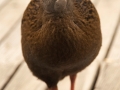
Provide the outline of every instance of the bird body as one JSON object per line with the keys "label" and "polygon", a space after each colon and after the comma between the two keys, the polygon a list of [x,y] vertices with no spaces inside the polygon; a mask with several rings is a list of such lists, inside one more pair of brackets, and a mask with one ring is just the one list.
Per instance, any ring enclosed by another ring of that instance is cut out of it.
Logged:
{"label": "bird body", "polygon": [[[64,78],[65,76],[70,75],[74,75],[85,68],[86,67],[93,61],[98,54],[101,46],[101,33],[99,17],[97,12],[90,0],[32,0],[28,6],[23,16],[22,23],[22,47],[23,55],[28,66],[35,76],[42,80],[47,84],[49,88],[51,88],[57,85],[58,81]],[[55,89],[50,89],[53,90]]]}

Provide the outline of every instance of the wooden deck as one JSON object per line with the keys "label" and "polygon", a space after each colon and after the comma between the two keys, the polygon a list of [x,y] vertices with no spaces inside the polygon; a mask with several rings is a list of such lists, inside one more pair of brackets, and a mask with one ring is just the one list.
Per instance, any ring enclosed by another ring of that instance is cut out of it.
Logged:
{"label": "wooden deck", "polygon": [[[23,59],[21,49],[21,43],[20,24],[22,15],[26,7],[30,1],[31,0],[0,0],[0,90],[45,90],[46,88],[46,84],[38,79],[32,75]],[[78,75],[76,83],[75,90],[120,90],[120,0],[92,0],[92,1],[97,9],[100,16],[101,21],[101,25],[103,40],[103,42],[101,50],[99,54],[95,60],[91,65],[81,72]],[[70,90],[70,84],[69,77],[66,77],[66,78],[58,83],[59,90]]]}

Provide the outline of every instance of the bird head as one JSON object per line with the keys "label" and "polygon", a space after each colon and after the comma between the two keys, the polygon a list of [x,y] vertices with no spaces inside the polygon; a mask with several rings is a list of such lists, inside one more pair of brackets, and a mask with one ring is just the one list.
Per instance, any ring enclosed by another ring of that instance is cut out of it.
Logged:
{"label": "bird head", "polygon": [[69,4],[71,4],[70,1],[71,0],[42,0],[43,2],[43,6],[44,10],[50,13],[54,13],[52,12],[56,13],[60,13],[64,12],[69,11],[71,5]]}

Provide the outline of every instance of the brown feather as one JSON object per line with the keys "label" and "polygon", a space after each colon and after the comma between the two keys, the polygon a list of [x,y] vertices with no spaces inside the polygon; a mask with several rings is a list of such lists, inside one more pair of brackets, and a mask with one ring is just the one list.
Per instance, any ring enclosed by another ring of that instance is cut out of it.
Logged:
{"label": "brown feather", "polygon": [[[22,25],[22,47],[23,55],[28,66],[35,76],[47,83],[47,84],[49,88],[56,85],[58,82],[60,80],[66,76],[69,75],[74,74],[82,70],[90,64],[95,58],[98,54],[101,46],[101,35],[100,22],[98,14],[96,10],[90,0],[67,0],[67,3],[64,9],[62,7],[61,11],[55,11],[54,8],[56,7],[51,7],[55,4],[53,2],[57,0],[47,0],[45,1],[49,1],[49,3],[44,2],[45,0],[32,0],[28,6],[23,16]],[[49,6],[44,6],[47,5]]]}

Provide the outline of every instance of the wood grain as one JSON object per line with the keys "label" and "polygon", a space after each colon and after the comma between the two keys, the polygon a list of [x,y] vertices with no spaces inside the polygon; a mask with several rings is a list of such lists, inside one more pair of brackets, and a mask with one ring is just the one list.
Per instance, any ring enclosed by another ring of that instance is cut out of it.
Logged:
{"label": "wood grain", "polygon": [[18,19],[22,16],[23,12],[24,11],[26,7],[29,2],[29,0],[12,0],[10,1],[12,2],[8,3],[9,4],[4,7],[1,8],[4,8],[0,10],[0,41],[1,41],[3,37],[4,37],[6,33],[9,33],[7,32],[11,29],[10,28],[14,27],[15,24]]}
{"label": "wood grain", "polygon": [[[11,0],[11,2],[6,5],[0,12],[0,39],[1,41],[2,40],[2,43],[0,42],[0,88],[6,83],[9,78],[13,73],[15,69],[23,59],[21,51],[20,36],[20,23],[19,19],[27,5],[30,0]],[[78,74],[78,76],[76,82],[75,90],[91,90],[96,74],[97,71],[100,64],[105,58],[106,53],[110,44],[119,16],[120,10],[120,0],[90,0],[95,4],[101,19],[101,26],[103,37],[103,42],[101,50],[98,56],[92,64],[84,70]],[[120,73],[119,69],[115,69],[120,67],[119,61],[120,59],[120,50],[119,46],[120,46],[119,40],[120,36],[120,26],[118,30],[118,31],[109,54],[107,58],[107,62],[102,63],[101,68],[100,74],[96,85],[94,89],[97,90],[119,90],[120,82],[120,77],[118,76]],[[18,70],[15,75],[5,88],[4,90],[45,90],[46,86],[43,82],[32,75],[25,63],[18,69]],[[66,78],[59,82],[58,84],[59,90],[69,90],[70,88],[70,84],[69,77],[66,77]],[[10,27],[11,28],[14,27],[13,30],[10,31]],[[15,25],[16,21],[18,24]],[[4,37],[7,37],[3,40]],[[4,0],[0,1],[1,2]],[[115,82],[118,81],[117,83]]]}
{"label": "wood grain", "polygon": [[119,28],[118,26],[117,34],[114,41],[112,45],[112,47],[108,56],[106,59],[106,61],[104,61],[101,65],[101,69],[99,77],[95,87],[95,90],[119,90],[120,88],[120,68],[119,70],[120,66],[120,41],[119,43],[120,35],[120,22],[119,24]]}
{"label": "wood grain", "polygon": [[23,59],[21,51],[20,36],[20,23],[15,29],[15,31],[10,35],[8,37],[2,44],[1,42],[0,49],[0,88],[2,87],[5,82],[6,82],[9,77],[13,72],[17,66]]}
{"label": "wood grain", "polygon": [[[23,59],[21,51],[20,36],[20,20],[19,20],[21,17],[29,1],[30,0],[19,0],[15,1],[17,0],[12,0],[8,3],[7,0],[1,0],[0,3],[1,3],[0,5],[3,5],[1,10],[0,11],[0,88],[2,88],[3,87],[5,83],[7,83],[8,80],[13,73],[15,69]],[[7,5],[4,6],[4,3],[7,3]]]}

